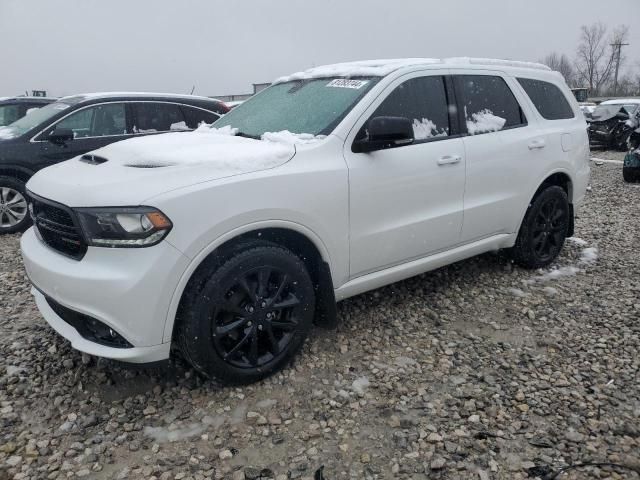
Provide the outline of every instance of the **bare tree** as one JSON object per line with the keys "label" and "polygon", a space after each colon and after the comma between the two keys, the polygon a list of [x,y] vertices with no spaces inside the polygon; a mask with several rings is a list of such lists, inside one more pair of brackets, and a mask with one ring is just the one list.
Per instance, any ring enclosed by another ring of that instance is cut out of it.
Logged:
{"label": "bare tree", "polygon": [[607,30],[604,24],[600,22],[589,26],[583,25],[581,28],[581,41],[578,47],[577,52],[576,67],[580,81],[584,82],[588,85],[591,95],[597,95],[604,84],[608,83],[614,69],[614,56],[606,37]]}
{"label": "bare tree", "polygon": [[574,86],[576,74],[571,61],[566,54],[560,54],[556,52],[552,52],[539,62],[549,66],[553,70],[560,72],[569,86]]}

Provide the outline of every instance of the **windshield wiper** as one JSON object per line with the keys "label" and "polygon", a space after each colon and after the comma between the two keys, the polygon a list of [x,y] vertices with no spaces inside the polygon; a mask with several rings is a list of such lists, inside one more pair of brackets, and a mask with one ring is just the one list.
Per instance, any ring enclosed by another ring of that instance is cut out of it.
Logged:
{"label": "windshield wiper", "polygon": [[261,139],[261,137],[257,135],[253,135],[239,131],[237,132],[236,132],[235,136],[254,139],[259,140]]}

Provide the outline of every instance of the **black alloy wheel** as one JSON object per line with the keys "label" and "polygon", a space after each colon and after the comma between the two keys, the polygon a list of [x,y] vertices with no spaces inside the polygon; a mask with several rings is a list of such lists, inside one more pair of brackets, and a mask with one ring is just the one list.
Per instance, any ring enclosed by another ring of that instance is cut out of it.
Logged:
{"label": "black alloy wheel", "polygon": [[180,348],[186,358],[197,370],[226,384],[242,384],[257,381],[284,367],[300,349],[312,326],[315,302],[313,283],[302,260],[285,248],[266,242],[254,242],[227,258],[222,260],[211,270],[205,269],[196,275],[185,293],[177,328],[177,337]]}
{"label": "black alloy wheel", "polygon": [[522,223],[514,246],[511,250],[512,257],[520,265],[527,268],[540,268],[551,264],[559,254],[564,244],[569,227],[571,213],[566,192],[560,186],[549,186],[536,195],[529,206]]}

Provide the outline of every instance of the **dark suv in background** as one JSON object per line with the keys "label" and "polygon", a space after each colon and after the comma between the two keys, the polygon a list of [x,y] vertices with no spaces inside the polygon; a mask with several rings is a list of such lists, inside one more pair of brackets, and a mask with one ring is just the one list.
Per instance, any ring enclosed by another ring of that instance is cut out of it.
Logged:
{"label": "dark suv in background", "polygon": [[0,97],[0,127],[2,127],[10,124],[25,116],[29,110],[40,108],[55,101],[53,98],[39,97]]}
{"label": "dark suv in background", "polygon": [[229,110],[225,104],[219,101],[203,97],[158,94],[124,93],[99,93],[64,97],[39,109],[5,127],[0,127],[0,234],[22,231],[30,224],[25,193],[25,184],[34,173],[43,168],[99,148],[111,143],[138,136],[174,131],[186,131],[195,129],[200,123],[212,123]]}

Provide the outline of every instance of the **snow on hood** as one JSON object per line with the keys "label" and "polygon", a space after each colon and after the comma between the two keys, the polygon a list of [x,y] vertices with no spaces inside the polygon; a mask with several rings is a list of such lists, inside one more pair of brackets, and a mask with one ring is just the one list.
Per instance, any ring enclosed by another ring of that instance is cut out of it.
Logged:
{"label": "snow on hood", "polygon": [[80,157],[43,169],[31,178],[27,187],[34,193],[70,206],[136,205],[151,197],[176,189],[212,180],[274,168],[285,163],[295,155],[296,146],[322,140],[310,135],[298,135],[287,132],[265,134],[263,141],[235,136],[236,131],[228,127],[217,129],[203,126],[193,132],[170,133],[148,136],[117,142],[90,153],[107,161],[97,164],[84,161]]}

